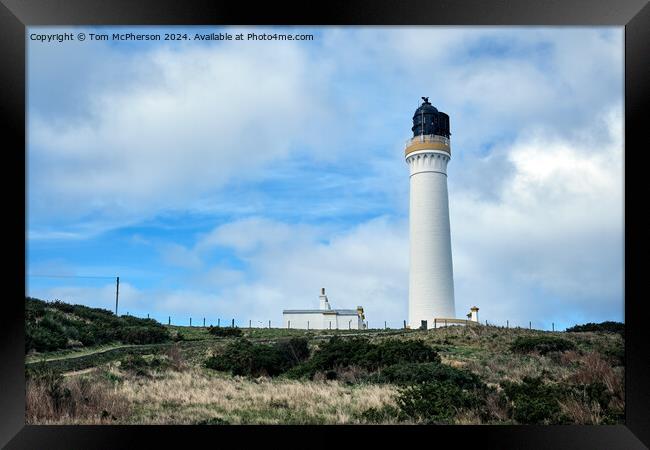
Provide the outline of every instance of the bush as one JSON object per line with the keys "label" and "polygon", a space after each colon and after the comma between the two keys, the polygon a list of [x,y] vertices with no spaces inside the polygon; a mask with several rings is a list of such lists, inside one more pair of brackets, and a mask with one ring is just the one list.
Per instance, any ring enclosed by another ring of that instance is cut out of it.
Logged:
{"label": "bush", "polygon": [[484,385],[477,375],[465,370],[459,369],[440,363],[404,363],[390,366],[385,368],[381,372],[370,377],[369,381],[381,383],[406,384],[417,384],[431,382],[449,382],[463,389],[471,389],[483,387]]}
{"label": "bush", "polygon": [[559,401],[567,396],[566,389],[558,386],[544,384],[541,377],[524,377],[521,383],[515,383],[507,382],[503,384],[504,391],[512,406],[512,417],[521,424],[558,424],[567,423],[567,418],[562,414]]}
{"label": "bush", "polygon": [[121,330],[121,341],[128,344],[134,344],[141,345],[146,344],[161,343],[169,340],[169,333],[163,326],[148,325],[150,326],[132,326],[126,327]]}
{"label": "bush", "polygon": [[209,326],[208,331],[211,335],[219,337],[240,337],[242,334],[242,329],[235,327],[217,327]]}
{"label": "bush", "polygon": [[436,351],[421,341],[411,341],[389,340],[374,344],[363,338],[343,339],[336,335],[328,342],[323,344],[308,361],[296,367],[286,374],[292,378],[312,377],[318,372],[325,372],[342,368],[357,367],[370,371],[375,371],[388,366],[403,363],[410,363],[439,362],[440,358]]}
{"label": "bush", "polygon": [[372,407],[362,412],[358,417],[362,422],[367,423],[378,424],[403,420],[405,417],[397,407],[390,405],[385,405],[378,408]]}
{"label": "bush", "polygon": [[128,355],[120,361],[120,369],[132,372],[139,376],[146,376],[150,375],[150,371],[154,369],[162,370],[166,369],[169,365],[167,361],[157,356],[150,359],[147,359],[140,355]]}
{"label": "bush", "polygon": [[589,323],[581,325],[576,325],[572,327],[566,329],[567,332],[605,332],[618,333],[622,335],[624,334],[625,327],[624,323],[612,321],[607,321],[599,323]]}
{"label": "bush", "polygon": [[400,389],[396,400],[402,415],[407,418],[412,420],[435,424],[442,423],[449,423],[456,414],[458,410],[472,408],[481,405],[481,397],[475,395],[471,392],[464,390],[450,381],[430,382],[407,386]]}
{"label": "bush", "polygon": [[67,339],[62,328],[56,329],[40,326],[26,326],[25,333],[25,352],[27,353],[31,350],[35,350],[40,352],[51,351],[62,348],[65,348],[67,344]]}
{"label": "bush", "polygon": [[411,341],[393,340],[384,341],[374,345],[366,355],[360,358],[366,368],[370,370],[397,364],[406,363],[440,362],[440,358],[436,351],[421,341],[409,340]]}
{"label": "bush", "polygon": [[523,353],[538,352],[543,355],[544,355],[550,352],[561,352],[569,350],[574,350],[576,347],[572,341],[562,338],[551,336],[526,336],[524,337],[519,337],[512,343],[510,348],[514,352]]}
{"label": "bush", "polygon": [[222,354],[210,357],[205,363],[206,367],[216,370],[229,372],[234,375],[249,376],[275,376],[285,372],[301,362],[309,356],[306,338],[293,338],[287,341],[282,341],[272,346],[253,343],[245,339],[240,339],[228,345]]}

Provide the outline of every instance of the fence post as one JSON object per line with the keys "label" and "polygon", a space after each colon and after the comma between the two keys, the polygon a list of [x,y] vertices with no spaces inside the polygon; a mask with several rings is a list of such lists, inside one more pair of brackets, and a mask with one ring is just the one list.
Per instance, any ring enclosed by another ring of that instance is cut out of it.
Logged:
{"label": "fence post", "polygon": [[192,320],[190,316],[189,323],[190,328],[192,325]]}
{"label": "fence post", "polygon": [[205,316],[203,319],[203,327],[205,327]]}
{"label": "fence post", "polygon": [[148,320],[150,317],[148,312],[147,317]]}
{"label": "fence post", "polygon": [[269,320],[269,330],[271,327],[271,320]]}
{"label": "fence post", "polygon": [[290,329],[290,320],[288,320],[288,324],[287,328]]}
{"label": "fence post", "polygon": [[220,327],[220,318],[218,318],[218,322],[217,327]]}
{"label": "fence post", "polygon": [[488,325],[488,321],[486,319],[485,323],[487,327]]}
{"label": "fence post", "polygon": [[404,329],[406,329],[406,319],[405,321],[404,319],[403,324]]}
{"label": "fence post", "polygon": [[533,330],[532,329],[532,321],[529,321],[529,329]]}
{"label": "fence post", "polygon": [[172,317],[168,316],[168,325],[171,325],[171,318]]}
{"label": "fence post", "polygon": [[509,328],[509,322],[507,319],[507,323],[506,328]]}
{"label": "fence post", "polygon": [[252,320],[249,319],[249,328],[252,328],[251,323],[252,325]]}
{"label": "fence post", "polygon": [[554,331],[554,323],[552,323],[552,331]]}
{"label": "fence post", "polygon": [[234,328],[234,327],[235,323],[234,325],[235,320],[233,317],[232,322],[232,323],[231,327]]}
{"label": "fence post", "polygon": [[387,329],[386,322],[385,320],[385,329]]}
{"label": "fence post", "polygon": [[309,330],[309,321],[307,321],[307,330]]}

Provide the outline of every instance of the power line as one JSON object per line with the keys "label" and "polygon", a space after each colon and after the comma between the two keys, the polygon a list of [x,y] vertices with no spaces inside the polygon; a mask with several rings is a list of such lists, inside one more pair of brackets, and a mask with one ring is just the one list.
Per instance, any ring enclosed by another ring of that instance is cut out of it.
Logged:
{"label": "power line", "polygon": [[103,279],[114,279],[117,277],[113,276],[88,276],[66,275],[44,275],[39,274],[35,275],[27,275],[27,277],[34,278],[82,278]]}

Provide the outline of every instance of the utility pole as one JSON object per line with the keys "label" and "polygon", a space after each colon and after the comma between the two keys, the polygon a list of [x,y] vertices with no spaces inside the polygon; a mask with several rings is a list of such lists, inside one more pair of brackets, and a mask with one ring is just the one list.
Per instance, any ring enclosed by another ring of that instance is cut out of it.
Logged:
{"label": "utility pole", "polygon": [[118,314],[118,307],[119,289],[119,275],[116,279],[116,298],[115,313],[116,317]]}

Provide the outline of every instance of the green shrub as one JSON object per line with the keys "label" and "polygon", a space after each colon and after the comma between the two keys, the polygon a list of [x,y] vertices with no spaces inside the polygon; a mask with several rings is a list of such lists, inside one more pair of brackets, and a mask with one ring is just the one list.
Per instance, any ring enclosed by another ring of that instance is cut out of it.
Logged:
{"label": "green shrub", "polygon": [[370,382],[401,384],[416,384],[430,382],[449,382],[463,389],[470,389],[482,387],[483,384],[477,375],[465,370],[459,369],[440,363],[403,363],[390,366],[383,369],[378,373],[369,378]]}
{"label": "green shrub", "polygon": [[155,369],[162,370],[166,369],[169,365],[167,361],[158,356],[154,356],[149,359],[145,358],[141,355],[130,354],[123,358],[120,363],[120,369],[132,372],[140,376],[146,376],[150,375],[150,371]]}
{"label": "green shrub", "polygon": [[386,405],[376,408],[372,407],[362,412],[358,417],[362,422],[367,423],[378,424],[403,420],[405,418],[403,413],[397,407],[390,405]]}
{"label": "green shrub", "polygon": [[167,341],[170,337],[168,331],[161,325],[151,324],[147,326],[130,326],[126,327],[121,330],[121,341],[127,344],[134,344],[141,345],[146,344],[161,343]]}
{"label": "green shrub", "polygon": [[238,337],[242,336],[242,329],[235,327],[217,327],[209,326],[208,331],[211,335],[219,337]]}
{"label": "green shrub", "polygon": [[287,376],[293,378],[313,377],[317,372],[325,372],[341,368],[356,366],[369,371],[375,371],[388,366],[404,363],[440,362],[440,358],[436,351],[421,341],[388,340],[375,344],[364,338],[345,339],[335,336],[319,348],[309,360],[287,372]]}
{"label": "green shrub", "polygon": [[460,409],[472,408],[478,406],[482,403],[482,398],[471,391],[466,391],[450,381],[430,382],[412,385],[400,388],[396,401],[403,416],[409,419],[432,424],[449,423]]}
{"label": "green shrub", "polygon": [[567,332],[608,332],[615,333],[624,334],[625,327],[624,323],[612,321],[606,321],[599,323],[589,323],[581,325],[576,325],[572,327],[566,329]]}
{"label": "green shrub", "polygon": [[287,341],[282,341],[272,345],[255,344],[246,339],[239,339],[229,344],[222,354],[210,357],[205,363],[206,367],[216,370],[229,372],[234,375],[251,376],[259,376],[264,375],[275,376],[285,372],[301,362],[309,356],[306,338],[293,338]]}
{"label": "green shrub", "polygon": [[511,345],[510,349],[514,352],[521,353],[528,353],[536,351],[543,355],[544,355],[550,352],[561,352],[569,350],[574,350],[576,347],[572,341],[562,338],[551,336],[523,336],[517,338]]}
{"label": "green shrub", "polygon": [[440,362],[440,358],[436,351],[427,345],[422,341],[411,340],[407,341],[391,339],[372,345],[369,353],[361,357],[362,366],[370,370],[374,370],[379,368],[397,364],[406,363]]}
{"label": "green shrub", "polygon": [[25,349],[26,353],[33,349],[40,352],[51,351],[58,349],[65,348],[67,344],[67,339],[62,329],[54,330],[53,329],[40,326],[27,326],[25,332]]}
{"label": "green shrub", "polygon": [[517,383],[507,382],[503,384],[504,391],[512,406],[512,416],[519,424],[558,424],[567,423],[567,419],[562,413],[559,401],[567,397],[568,394],[567,389],[559,386],[544,384],[541,377],[524,377],[521,383]]}

